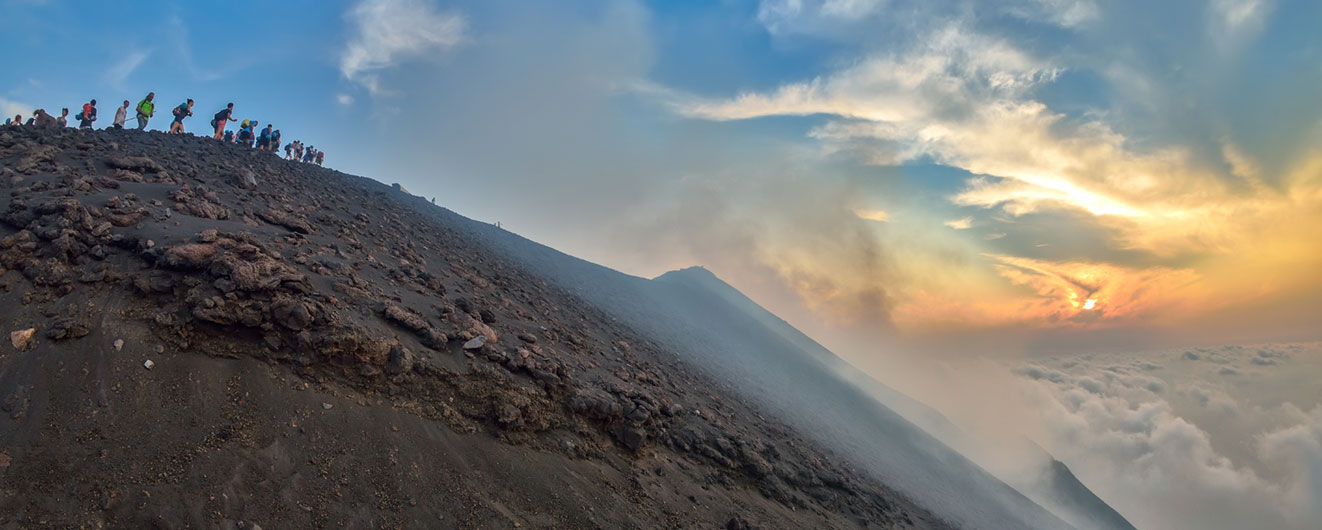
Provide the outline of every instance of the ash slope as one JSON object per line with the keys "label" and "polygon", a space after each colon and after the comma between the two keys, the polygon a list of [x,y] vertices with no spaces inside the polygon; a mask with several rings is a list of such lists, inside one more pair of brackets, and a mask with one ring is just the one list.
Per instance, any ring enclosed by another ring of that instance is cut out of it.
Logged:
{"label": "ash slope", "polygon": [[[929,433],[961,452],[979,442],[971,438],[936,410],[868,376],[836,356],[832,352],[760,306],[705,269],[695,267],[664,274],[655,281],[686,285],[715,295],[729,305],[732,311],[738,311],[759,323],[768,333],[781,337],[806,355],[821,361],[845,379]],[[1038,445],[1026,439],[1024,453],[1037,456],[1039,465],[1031,469],[1024,469],[1020,476],[1001,478],[1017,490],[1080,530],[1135,530],[1131,523],[1083,484],[1064,463],[1057,460]]]}
{"label": "ash slope", "polygon": [[476,224],[372,181],[201,138],[148,132],[0,129],[0,244],[0,317],[12,339],[0,352],[0,528],[146,527],[385,528],[850,528],[949,528],[941,519],[689,366],[672,346],[658,343],[537,272],[473,234]]}
{"label": "ash slope", "polygon": [[1128,522],[1084,487],[1074,488],[1058,467],[1044,468],[1050,482],[1036,485],[1033,493],[1062,511],[1058,516],[996,478],[895,411],[892,406],[921,418],[922,425],[936,425],[945,421],[936,412],[850,368],[835,355],[752,302],[704,269],[696,268],[673,272],[651,280],[630,276],[567,255],[483,223],[476,223],[447,211],[437,210],[432,215],[496,249],[508,258],[538,272],[548,282],[558,285],[672,350],[685,361],[726,384],[743,399],[755,404],[852,464],[869,477],[898,490],[961,527],[995,529],[1072,528],[1064,519],[1081,522],[1087,528],[1129,528]]}

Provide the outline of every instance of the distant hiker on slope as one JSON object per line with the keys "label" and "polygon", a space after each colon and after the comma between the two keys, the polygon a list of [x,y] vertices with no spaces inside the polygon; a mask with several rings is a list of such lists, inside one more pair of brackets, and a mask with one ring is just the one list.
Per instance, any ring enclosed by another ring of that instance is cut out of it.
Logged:
{"label": "distant hiker on slope", "polygon": [[270,146],[270,151],[278,155],[278,152],[281,140],[281,134],[279,130],[275,130],[271,133]]}
{"label": "distant hiker on slope", "polygon": [[316,163],[319,167],[323,165],[324,156],[324,152],[320,151],[318,151],[316,157]]}
{"label": "distant hiker on slope", "polygon": [[57,125],[57,120],[43,109],[36,109],[32,119],[35,126],[39,128],[55,128]]}
{"label": "distant hiker on slope", "polygon": [[149,118],[154,117],[154,92],[148,94],[136,107],[136,116],[138,123],[138,130],[142,132],[146,128]]}
{"label": "distant hiker on slope", "polygon": [[56,119],[57,127],[62,128],[67,127],[68,122],[67,117],[69,112],[69,108],[63,108],[61,116]]}
{"label": "distant hiker on slope", "polygon": [[235,141],[234,135],[233,131],[226,130],[222,141],[225,143],[234,143]]}
{"label": "distant hiker on slope", "polygon": [[227,125],[229,121],[239,121],[236,119],[232,118],[234,103],[230,102],[225,109],[223,109],[215,114],[211,123],[215,131],[213,138],[219,140],[225,135]]}
{"label": "distant hiker on slope", "polygon": [[262,129],[258,137],[256,144],[257,149],[262,150],[268,150],[270,144],[272,127],[269,123],[265,128]]}
{"label": "distant hiker on slope", "polygon": [[305,163],[310,163],[314,159],[315,155],[315,146],[309,146],[306,150],[302,161]]}
{"label": "distant hiker on slope", "polygon": [[92,124],[97,118],[96,100],[93,99],[84,104],[80,113],[75,116],[80,122],[79,129],[92,130]]}
{"label": "distant hiker on slope", "polygon": [[285,159],[288,160],[292,159],[292,154],[294,145],[298,142],[292,142],[285,145],[284,149],[285,151]]}
{"label": "distant hiker on slope", "polygon": [[112,128],[117,129],[123,129],[126,121],[127,110],[131,103],[129,100],[124,100],[122,107],[118,108],[113,121],[112,122]]}
{"label": "distant hiker on slope", "polygon": [[174,118],[169,130],[170,133],[181,134],[185,132],[183,125],[184,119],[193,115],[192,108],[194,103],[192,99],[188,99],[183,103],[172,110]]}

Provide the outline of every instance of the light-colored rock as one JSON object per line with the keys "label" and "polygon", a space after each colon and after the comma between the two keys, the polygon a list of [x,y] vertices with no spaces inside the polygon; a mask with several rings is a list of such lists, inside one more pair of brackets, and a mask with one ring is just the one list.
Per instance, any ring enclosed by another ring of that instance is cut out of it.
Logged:
{"label": "light-colored rock", "polygon": [[28,328],[28,329],[12,331],[10,336],[12,345],[17,349],[21,351],[26,349],[32,338],[35,334],[35,328]]}
{"label": "light-colored rock", "polygon": [[144,368],[148,370],[152,370],[154,368],[155,364],[152,360],[146,360],[143,364]]}
{"label": "light-colored rock", "polygon": [[463,350],[476,350],[481,348],[487,343],[487,339],[484,335],[480,335],[468,341],[463,345]]}
{"label": "light-colored rock", "polygon": [[115,351],[121,351],[125,343],[126,342],[122,339],[116,339],[113,344]]}

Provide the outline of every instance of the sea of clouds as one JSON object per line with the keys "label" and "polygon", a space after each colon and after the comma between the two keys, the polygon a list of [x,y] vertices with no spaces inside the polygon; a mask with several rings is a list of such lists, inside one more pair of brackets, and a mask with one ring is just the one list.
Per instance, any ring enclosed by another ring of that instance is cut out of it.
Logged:
{"label": "sea of clouds", "polygon": [[1072,468],[1082,481],[1140,528],[1242,529],[1247,528],[1322,529],[1322,364],[1322,343],[1205,347],[1149,352],[1062,356],[1021,361],[1008,366],[1012,395],[1025,415],[1014,420],[1030,437]]}

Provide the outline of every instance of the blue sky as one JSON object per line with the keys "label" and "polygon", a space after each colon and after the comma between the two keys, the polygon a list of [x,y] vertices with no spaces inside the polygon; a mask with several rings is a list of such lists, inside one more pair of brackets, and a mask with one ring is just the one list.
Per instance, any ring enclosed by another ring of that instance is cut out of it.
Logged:
{"label": "blue sky", "polygon": [[[403,186],[455,210],[626,272],[648,276],[683,266],[706,265],[777,312],[844,351],[883,338],[955,339],[953,346],[1002,336],[1005,349],[1187,339],[1217,329],[1216,341],[1309,338],[1303,323],[1317,320],[1309,298],[1322,290],[1311,271],[1322,259],[1314,241],[1322,115],[1322,52],[1315,28],[1322,11],[1316,2],[1273,0],[1098,2],[1091,0],[923,1],[901,0],[727,0],[716,2],[359,0],[340,2],[208,3],[0,0],[9,28],[0,41],[9,52],[0,76],[0,106],[11,115],[99,100],[104,126],[117,102],[155,91],[163,108],[192,97],[199,103],[189,131],[201,132],[209,115],[234,100],[238,117],[260,120],[327,152],[327,165]],[[1261,320],[1231,327],[1247,313]]]}

